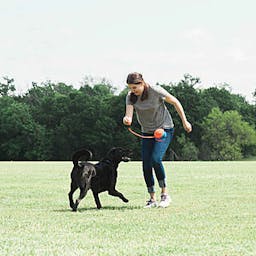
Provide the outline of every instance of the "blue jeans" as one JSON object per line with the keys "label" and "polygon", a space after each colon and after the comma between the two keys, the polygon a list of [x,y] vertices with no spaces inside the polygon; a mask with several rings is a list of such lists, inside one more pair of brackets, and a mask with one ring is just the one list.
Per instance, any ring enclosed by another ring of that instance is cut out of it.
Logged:
{"label": "blue jeans", "polygon": [[[165,129],[166,135],[168,135],[164,138],[160,140],[155,140],[154,138],[150,139],[144,138],[146,139],[142,139],[142,151],[143,171],[144,179],[148,189],[149,194],[150,193],[155,192],[154,188],[154,184],[153,169],[154,167],[155,174],[158,181],[159,185],[160,188],[166,187],[166,179],[164,167],[162,163],[162,159],[173,137],[174,130],[173,128],[171,129]],[[149,135],[144,133],[143,135]]]}

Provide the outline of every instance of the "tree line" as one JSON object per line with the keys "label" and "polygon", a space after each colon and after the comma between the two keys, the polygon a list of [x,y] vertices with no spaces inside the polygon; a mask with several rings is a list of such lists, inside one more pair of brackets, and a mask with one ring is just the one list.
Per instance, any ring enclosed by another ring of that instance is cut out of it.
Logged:
{"label": "tree line", "polygon": [[[127,88],[119,93],[112,85],[105,80],[90,84],[86,78],[78,89],[64,83],[55,83],[48,81],[41,84],[33,83],[31,88],[22,95],[15,95],[15,85],[14,80],[3,76],[4,81],[0,85],[0,160],[70,160],[72,153],[79,148],[87,148],[92,151],[95,160],[100,159],[113,145],[131,149],[133,153],[133,160],[140,160],[140,139],[129,133],[126,127],[121,123],[125,112],[125,100],[128,90]],[[166,104],[173,118],[175,125],[175,133],[174,138],[166,154],[165,159],[182,160],[237,160],[256,155],[256,105],[248,103],[243,96],[231,93],[228,85],[224,85],[205,89],[197,89],[196,86],[201,80],[186,73],[179,83],[159,84],[180,100],[186,113],[188,120],[193,124],[193,132],[189,135],[184,131],[179,116],[172,105]],[[134,116],[132,128],[139,133],[140,127]],[[256,100],[256,89],[253,96]]]}

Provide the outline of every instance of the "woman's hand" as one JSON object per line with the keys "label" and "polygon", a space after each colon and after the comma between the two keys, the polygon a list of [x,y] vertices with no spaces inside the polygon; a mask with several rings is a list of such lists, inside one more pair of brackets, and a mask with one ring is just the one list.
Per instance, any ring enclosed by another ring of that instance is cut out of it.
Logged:
{"label": "woman's hand", "polygon": [[192,126],[188,121],[184,121],[183,124],[184,129],[189,133],[192,131]]}
{"label": "woman's hand", "polygon": [[126,115],[123,119],[123,123],[128,126],[130,126],[132,122],[132,118],[127,116]]}
{"label": "woman's hand", "polygon": [[165,97],[165,101],[173,105],[174,105],[174,106],[180,117],[182,121],[184,129],[189,133],[192,131],[192,126],[186,119],[186,117],[182,106],[178,99],[173,96],[174,95],[169,94],[169,95]]}

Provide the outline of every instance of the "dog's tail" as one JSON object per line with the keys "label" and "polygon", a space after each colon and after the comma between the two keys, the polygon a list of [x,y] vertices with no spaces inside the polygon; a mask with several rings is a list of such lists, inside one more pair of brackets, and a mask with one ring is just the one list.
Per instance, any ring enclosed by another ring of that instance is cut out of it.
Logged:
{"label": "dog's tail", "polygon": [[88,161],[92,159],[92,152],[86,149],[81,149],[83,150],[80,150],[74,153],[72,157],[72,159],[74,166],[78,166],[79,159],[81,161]]}

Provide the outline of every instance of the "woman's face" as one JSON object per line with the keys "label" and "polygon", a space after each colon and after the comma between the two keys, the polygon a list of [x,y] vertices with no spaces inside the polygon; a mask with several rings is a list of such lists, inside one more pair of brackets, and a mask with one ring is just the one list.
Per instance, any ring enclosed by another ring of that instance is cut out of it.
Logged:
{"label": "woman's face", "polygon": [[144,90],[144,85],[142,81],[141,83],[137,84],[128,84],[128,86],[131,92],[135,94],[137,96],[143,95],[142,94]]}

